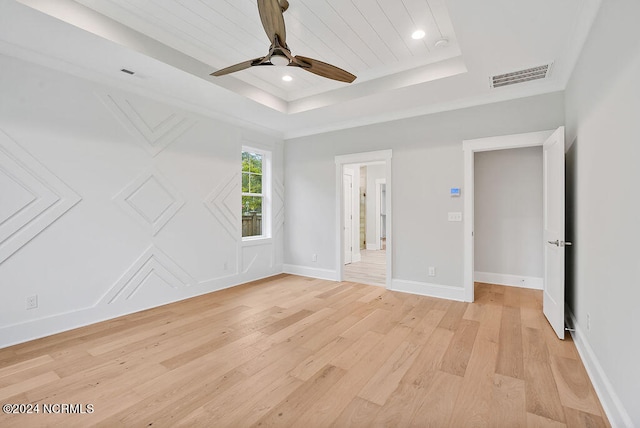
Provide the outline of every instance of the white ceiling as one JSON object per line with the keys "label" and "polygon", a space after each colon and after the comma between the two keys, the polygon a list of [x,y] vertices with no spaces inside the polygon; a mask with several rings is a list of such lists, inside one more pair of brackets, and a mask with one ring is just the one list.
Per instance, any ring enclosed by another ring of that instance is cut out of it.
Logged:
{"label": "white ceiling", "polygon": [[[267,54],[269,43],[260,22],[255,0],[16,0],[0,0],[0,52],[109,84],[114,84],[214,116],[278,134],[285,138],[561,90],[565,86],[601,0],[539,0],[535,2],[505,0],[291,0],[285,15],[287,42],[294,55],[308,56],[343,68],[359,76],[353,84],[331,81],[294,67],[258,67],[219,78],[208,76],[214,70]],[[547,79],[496,89],[489,88],[490,76],[553,62],[552,74]],[[423,40],[413,40],[410,33],[419,28],[428,34]],[[435,42],[442,37],[450,41],[446,48],[435,48]],[[121,67],[136,71],[135,77],[122,74]],[[284,72],[295,77],[292,82],[282,82]]]}
{"label": "white ceiling", "polygon": [[[365,0],[296,0],[285,13],[288,44],[294,53],[331,63],[358,75],[358,83],[431,63],[436,60],[459,55],[454,32],[443,0],[405,0],[387,1]],[[213,70],[266,55],[270,43],[262,27],[255,0],[169,0],[147,1],[107,0],[76,0],[76,1],[173,48],[212,66]],[[237,73],[233,77],[289,101],[343,87],[344,83],[328,80],[296,68],[253,68]],[[415,29],[423,29],[428,33],[423,40],[413,40],[410,36]],[[449,40],[449,46],[443,49],[435,48],[435,42],[444,37]],[[295,78],[290,82],[283,82],[281,78],[285,73]]]}

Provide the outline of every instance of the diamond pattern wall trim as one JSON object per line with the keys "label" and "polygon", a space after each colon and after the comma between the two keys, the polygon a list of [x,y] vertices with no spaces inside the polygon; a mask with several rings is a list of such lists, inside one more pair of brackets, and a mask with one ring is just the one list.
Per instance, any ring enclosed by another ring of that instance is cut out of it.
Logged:
{"label": "diamond pattern wall trim", "polygon": [[284,185],[277,179],[273,179],[273,193],[274,197],[273,199],[274,207],[278,207],[274,214],[273,220],[274,224],[274,236],[278,234],[282,229],[284,225]]}
{"label": "diamond pattern wall trim", "polygon": [[12,139],[0,130],[0,265],[53,223],[81,200],[81,197]]}
{"label": "diamond pattern wall trim", "polygon": [[114,201],[126,212],[143,226],[149,228],[153,236],[157,235],[160,230],[180,211],[185,202],[179,191],[158,171],[152,168],[137,177],[114,197]]}
{"label": "diamond pattern wall trim", "polygon": [[144,287],[149,277],[154,275],[161,279],[167,286],[176,289],[181,289],[193,285],[196,281],[165,253],[158,248],[152,245],[139,257],[102,298],[99,303],[113,304],[118,301],[129,300]]}
{"label": "diamond pattern wall trim", "polygon": [[228,180],[223,182],[205,198],[204,203],[207,208],[235,241],[240,240],[241,230],[241,207],[240,200],[237,195],[240,195],[240,175],[237,173],[231,176]]}
{"label": "diamond pattern wall trim", "polygon": [[136,139],[149,154],[156,156],[194,125],[196,121],[182,114],[177,113],[169,107],[161,104],[121,97],[114,94],[97,94],[102,101],[118,120]]}

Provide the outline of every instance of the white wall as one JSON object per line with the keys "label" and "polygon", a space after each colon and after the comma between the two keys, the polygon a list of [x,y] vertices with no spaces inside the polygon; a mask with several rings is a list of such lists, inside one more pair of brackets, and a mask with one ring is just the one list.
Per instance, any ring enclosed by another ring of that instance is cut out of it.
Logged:
{"label": "white wall", "polygon": [[366,244],[367,249],[379,249],[379,242],[376,242],[376,180],[382,179],[386,178],[385,171],[386,167],[383,163],[378,165],[368,165],[367,168],[366,203]]}
{"label": "white wall", "polygon": [[543,179],[542,174],[542,147],[531,147],[519,149],[489,151],[476,153],[474,165],[474,220],[475,268],[477,281],[491,282],[533,288],[541,288],[543,273],[542,246]]}
{"label": "white wall", "polygon": [[[281,272],[283,200],[282,171],[282,142],[144,98],[0,55],[0,259],[0,347],[215,290]],[[240,240],[240,152],[243,144],[273,149],[274,176],[274,239],[260,245],[242,246]],[[26,310],[26,297],[38,294],[38,309]]]}
{"label": "white wall", "polygon": [[567,239],[575,243],[568,253],[567,303],[574,315],[578,331],[577,343],[614,426],[640,426],[640,369],[638,363],[640,355],[640,314],[638,307],[640,299],[640,204],[638,200],[638,185],[640,181],[640,35],[640,3],[635,0],[602,1],[601,8],[566,91],[567,142],[570,146],[567,155],[568,210]]}
{"label": "white wall", "polygon": [[[393,192],[392,205],[394,216],[393,233],[394,239],[393,260],[395,288],[434,294],[434,290],[439,290],[443,296],[460,296],[463,280],[463,223],[447,222],[447,211],[462,211],[462,199],[449,197],[450,187],[463,187],[463,163],[462,140],[552,129],[564,124],[563,94],[555,93],[546,95],[448,112],[289,140],[285,141],[286,218],[285,231],[285,263],[304,267],[308,273],[317,272],[327,274],[336,271],[335,239],[335,156],[354,153],[388,149],[393,149],[392,168]],[[427,277],[427,266],[436,266],[436,277]],[[314,264],[309,256],[318,253],[318,261]]]}

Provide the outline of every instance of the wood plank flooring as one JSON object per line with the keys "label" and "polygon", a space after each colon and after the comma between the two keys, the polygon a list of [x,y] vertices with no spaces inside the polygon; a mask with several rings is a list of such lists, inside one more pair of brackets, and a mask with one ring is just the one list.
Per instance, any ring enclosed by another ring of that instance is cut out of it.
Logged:
{"label": "wood plank flooring", "polygon": [[361,260],[357,262],[351,263],[344,266],[344,277],[345,281],[354,282],[371,285],[386,286],[386,250],[361,250]]}
{"label": "wood plank flooring", "polygon": [[[142,312],[0,350],[0,403],[39,403],[40,414],[0,415],[0,427],[60,426],[71,427],[101,426],[306,427],[606,427],[610,426],[571,339],[559,342],[541,313],[542,292],[476,283],[476,302],[469,304],[391,292],[379,287],[349,282],[338,283],[284,275]],[[42,414],[43,404],[93,404],[92,414]]]}

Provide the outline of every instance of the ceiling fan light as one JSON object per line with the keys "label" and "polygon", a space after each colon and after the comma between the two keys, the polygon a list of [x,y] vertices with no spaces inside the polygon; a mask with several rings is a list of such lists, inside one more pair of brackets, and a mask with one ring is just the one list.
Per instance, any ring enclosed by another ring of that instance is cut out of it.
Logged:
{"label": "ceiling fan light", "polygon": [[424,38],[426,34],[423,30],[417,30],[412,33],[412,38],[415,40],[419,40]]}
{"label": "ceiling fan light", "polygon": [[285,66],[289,65],[289,59],[286,57],[282,55],[272,55],[270,59],[270,61],[273,65],[278,66]]}

